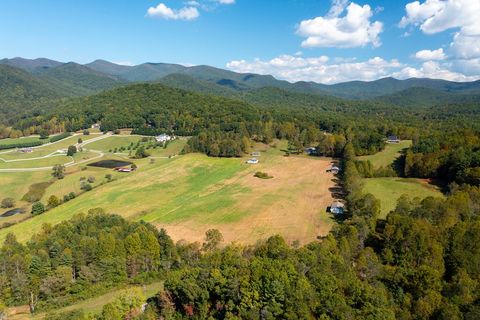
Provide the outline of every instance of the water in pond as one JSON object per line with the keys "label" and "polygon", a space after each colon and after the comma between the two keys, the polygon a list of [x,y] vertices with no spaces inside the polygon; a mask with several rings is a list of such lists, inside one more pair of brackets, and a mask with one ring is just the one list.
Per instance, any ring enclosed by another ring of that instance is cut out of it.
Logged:
{"label": "water in pond", "polygon": [[13,209],[6,212],[1,215],[0,216],[2,218],[9,217],[17,214],[21,214],[25,213],[25,210],[20,208],[15,208],[17,209]]}
{"label": "water in pond", "polygon": [[105,168],[109,168],[113,169],[114,168],[128,166],[132,164],[132,162],[117,160],[102,160],[100,161],[88,164],[88,166]]}

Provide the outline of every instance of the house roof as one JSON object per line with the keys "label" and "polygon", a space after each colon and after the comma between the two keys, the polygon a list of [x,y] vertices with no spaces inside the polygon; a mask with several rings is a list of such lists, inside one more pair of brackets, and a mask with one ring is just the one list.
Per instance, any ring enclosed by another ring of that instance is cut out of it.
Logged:
{"label": "house roof", "polygon": [[332,203],[331,208],[344,208],[345,205],[341,202],[340,201],[336,201]]}

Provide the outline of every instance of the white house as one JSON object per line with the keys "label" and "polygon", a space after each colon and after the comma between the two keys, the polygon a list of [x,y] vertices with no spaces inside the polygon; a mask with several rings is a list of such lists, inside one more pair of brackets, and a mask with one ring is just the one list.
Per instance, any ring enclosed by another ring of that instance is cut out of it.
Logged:
{"label": "white house", "polygon": [[172,136],[168,135],[164,133],[162,134],[155,137],[155,138],[157,142],[162,143],[173,140],[174,138],[174,136]]}
{"label": "white house", "polygon": [[258,164],[259,162],[259,160],[255,158],[252,158],[248,160],[247,163],[250,164]]}

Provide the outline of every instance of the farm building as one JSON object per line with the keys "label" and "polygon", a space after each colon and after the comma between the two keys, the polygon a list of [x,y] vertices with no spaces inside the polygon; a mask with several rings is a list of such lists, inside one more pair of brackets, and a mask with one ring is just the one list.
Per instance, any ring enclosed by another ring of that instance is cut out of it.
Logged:
{"label": "farm building", "polygon": [[344,213],[344,205],[343,203],[339,201],[335,201],[330,207],[330,212],[336,215],[340,215]]}
{"label": "farm building", "polygon": [[33,148],[29,147],[25,148],[23,148],[19,149],[19,152],[25,153],[29,153],[33,152]]}
{"label": "farm building", "polygon": [[391,135],[387,137],[387,143],[400,143],[400,139],[395,135]]}
{"label": "farm building", "polygon": [[129,168],[115,168],[114,170],[118,172],[127,173],[135,171],[135,168],[127,167]]}
{"label": "farm building", "polygon": [[332,166],[331,168],[327,169],[327,172],[330,172],[334,174],[338,174],[341,170],[340,168],[336,166]]}
{"label": "farm building", "polygon": [[251,155],[253,157],[260,157],[261,156],[260,152],[256,151],[254,152],[252,152]]}
{"label": "farm building", "polygon": [[163,134],[156,136],[155,139],[157,142],[161,143],[173,140],[174,138],[174,136],[166,135],[168,134],[163,133]]}
{"label": "farm building", "polygon": [[248,162],[245,163],[252,164],[258,164],[259,162],[259,160],[255,158],[252,158],[246,161]]}

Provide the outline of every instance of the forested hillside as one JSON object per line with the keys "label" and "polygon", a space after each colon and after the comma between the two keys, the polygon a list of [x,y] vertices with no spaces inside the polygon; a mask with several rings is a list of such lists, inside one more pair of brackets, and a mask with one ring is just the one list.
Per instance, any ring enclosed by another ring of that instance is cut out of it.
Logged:
{"label": "forested hillside", "polygon": [[59,98],[59,94],[52,88],[40,80],[32,76],[28,73],[20,69],[4,65],[0,65],[0,122],[5,123],[14,118],[25,114],[35,108],[36,106],[41,105],[47,101],[52,99]]}

